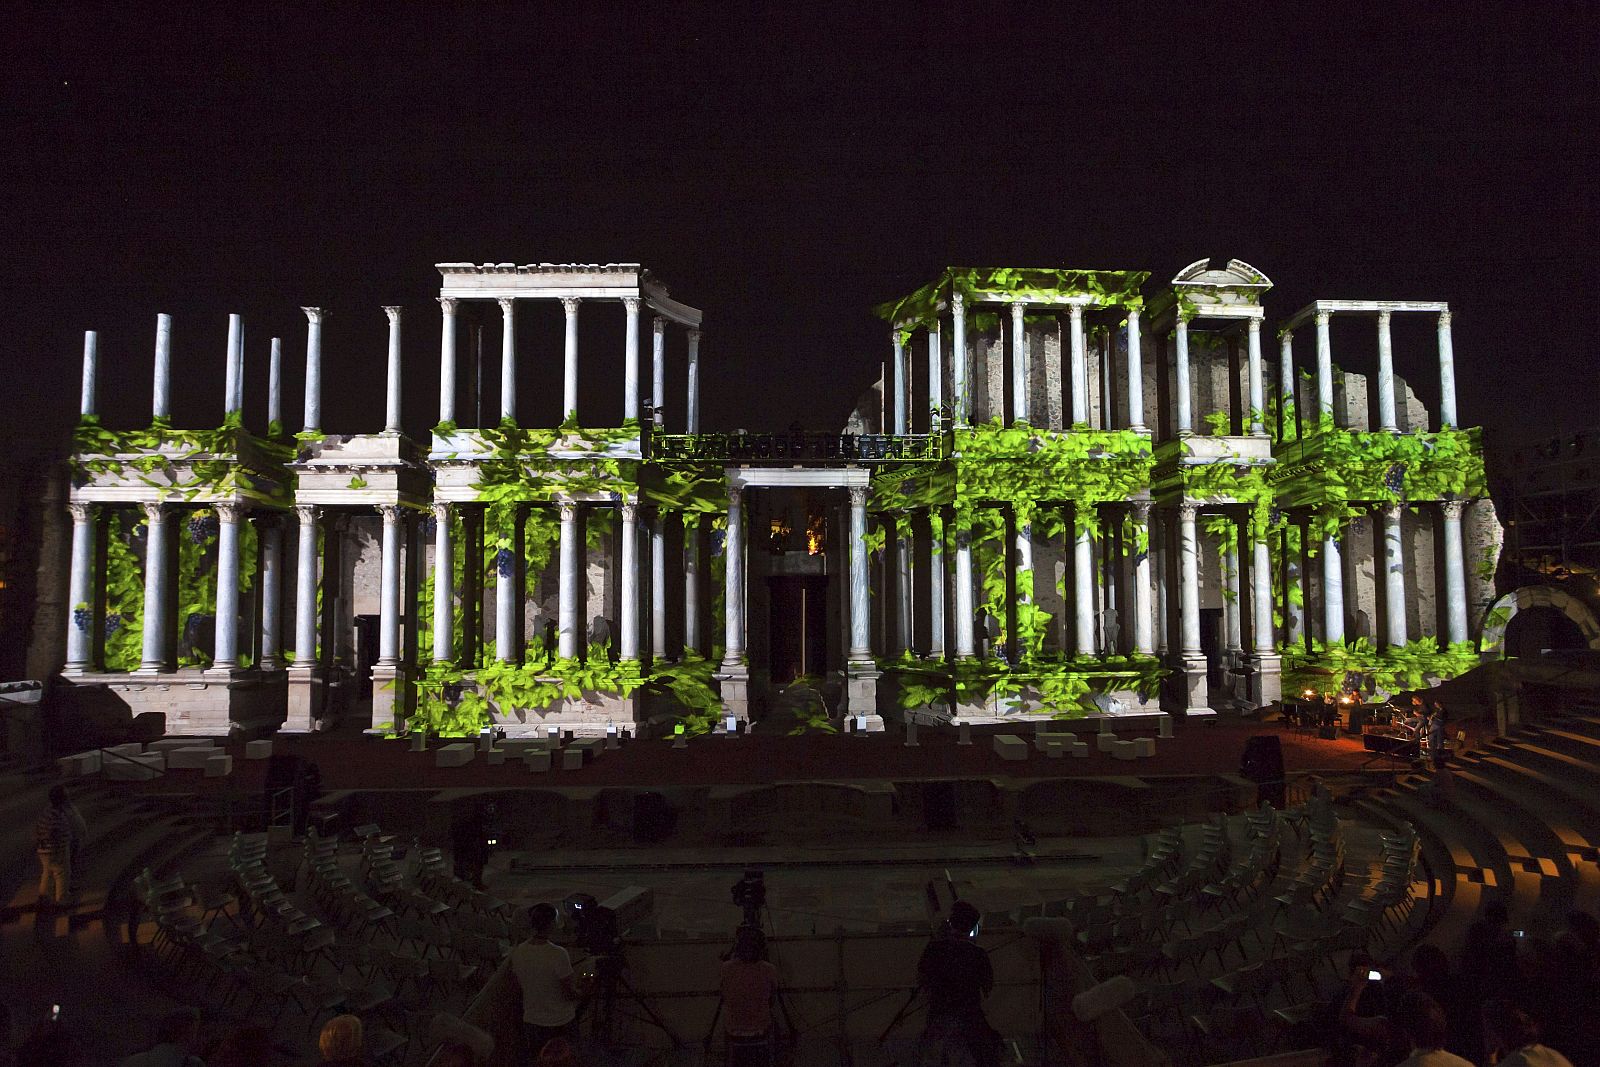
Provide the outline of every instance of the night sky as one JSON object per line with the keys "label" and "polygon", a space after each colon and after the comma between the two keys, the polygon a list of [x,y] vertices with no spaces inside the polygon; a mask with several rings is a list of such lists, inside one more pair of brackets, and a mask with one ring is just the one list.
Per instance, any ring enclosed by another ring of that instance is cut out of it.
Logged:
{"label": "night sky", "polygon": [[[888,351],[888,332],[870,306],[914,289],[949,264],[1149,269],[1161,281],[1195,258],[1236,255],[1270,275],[1269,327],[1313,297],[1448,299],[1453,307],[1462,419],[1516,436],[1597,422],[1597,20],[1590,4],[1421,5],[1305,7],[1292,22],[1259,5],[1179,15],[1152,4],[1037,21],[1000,5],[938,3],[866,17],[826,15],[813,5],[657,3],[593,14],[551,5],[220,5],[11,7],[0,141],[9,312],[0,347],[7,388],[6,440],[59,438],[75,415],[82,329],[101,330],[103,410],[113,426],[145,423],[156,312],[175,315],[175,416],[181,425],[220,423],[226,313],[246,316],[249,423],[264,426],[267,337],[286,338],[286,421],[298,429],[305,304],[327,305],[325,429],[374,433],[383,423],[384,304],[407,305],[405,426],[422,436],[437,413],[438,261],[641,261],[705,314],[704,427],[837,427]],[[620,418],[621,311],[584,318],[582,410],[594,424]],[[561,332],[559,306],[521,314],[523,410],[555,419]],[[1396,362],[1431,406],[1437,395],[1431,324],[1396,323]],[[1368,330],[1335,331],[1335,360],[1354,371],[1376,364]],[[485,358],[493,377],[499,334],[490,333]]]}

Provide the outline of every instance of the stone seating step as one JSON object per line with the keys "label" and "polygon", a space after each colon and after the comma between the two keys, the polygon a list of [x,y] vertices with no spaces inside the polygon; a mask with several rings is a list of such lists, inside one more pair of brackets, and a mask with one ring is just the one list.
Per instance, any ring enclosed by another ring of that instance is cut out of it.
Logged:
{"label": "stone seating step", "polygon": [[1524,798],[1524,802],[1536,805],[1549,824],[1570,847],[1600,849],[1600,795],[1566,778],[1547,773],[1534,766],[1497,755],[1484,755],[1474,768],[1487,780]]}
{"label": "stone seating step", "polygon": [[1425,812],[1448,825],[1447,840],[1460,841],[1473,857],[1477,870],[1466,875],[1470,879],[1479,879],[1486,887],[1499,889],[1504,895],[1506,906],[1515,924],[1521,925],[1539,909],[1540,877],[1513,866],[1500,841],[1490,830],[1456,805],[1442,805],[1418,792],[1416,776],[1409,776],[1397,783],[1394,795],[1398,801],[1408,802],[1408,812],[1418,814]]}

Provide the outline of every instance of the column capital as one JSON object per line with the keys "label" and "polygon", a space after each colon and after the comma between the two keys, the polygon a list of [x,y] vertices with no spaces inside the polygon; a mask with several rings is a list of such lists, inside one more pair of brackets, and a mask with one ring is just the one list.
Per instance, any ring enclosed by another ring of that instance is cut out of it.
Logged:
{"label": "column capital", "polygon": [[1387,520],[1394,521],[1399,521],[1403,511],[1404,505],[1396,501],[1381,503],[1376,510]]}
{"label": "column capital", "polygon": [[848,491],[851,506],[854,508],[865,508],[867,501],[868,489],[863,486],[849,486]]}
{"label": "column capital", "polygon": [[438,297],[436,299],[440,305],[442,312],[446,315],[453,315],[457,312],[458,298],[454,297]]}
{"label": "column capital", "polygon": [[578,503],[570,499],[565,499],[558,502],[559,513],[560,518],[563,523],[575,521],[578,513]]}
{"label": "column capital", "polygon": [[382,518],[385,525],[396,523],[400,520],[403,510],[399,504],[378,504],[374,507]]}
{"label": "column capital", "polygon": [[[1014,300],[1009,303],[1013,320],[1020,319],[1025,313],[1028,303],[1026,300]],[[1078,305],[1072,305],[1074,308]]]}
{"label": "column capital", "polygon": [[382,309],[391,325],[399,325],[402,317],[403,306],[383,306]]}
{"label": "column capital", "polygon": [[1443,515],[1448,519],[1460,521],[1467,503],[1465,499],[1456,497],[1442,499],[1440,503]]}
{"label": "column capital", "polygon": [[630,500],[625,502],[620,505],[620,510],[624,523],[636,523],[639,505],[635,502]]}
{"label": "column capital", "polygon": [[510,297],[502,296],[495,299],[500,307],[504,316],[509,317],[514,313],[515,297]]}
{"label": "column capital", "polygon": [[571,316],[576,315],[581,302],[581,298],[573,296],[568,296],[560,298],[560,300],[566,315]]}
{"label": "column capital", "polygon": [[435,501],[430,504],[430,510],[432,515],[437,523],[443,523],[448,522],[451,516],[452,506],[449,502],[439,501]]}
{"label": "column capital", "polygon": [[956,291],[951,294],[951,300],[950,300],[952,311],[957,314],[961,313],[964,309],[965,298],[963,293]]}
{"label": "column capital", "polygon": [[728,496],[730,509],[739,507],[742,503],[744,487],[736,484],[731,484],[728,488]]}
{"label": "column capital", "polygon": [[1069,319],[1075,323],[1081,323],[1083,317],[1084,309],[1081,304],[1074,303],[1068,306]]}
{"label": "column capital", "polygon": [[1250,334],[1259,335],[1262,326],[1262,322],[1260,318],[1252,318],[1247,319],[1247,329]]}
{"label": "column capital", "polygon": [[328,314],[328,310],[320,307],[302,307],[301,309],[307,317],[309,323],[313,325],[321,325]]}
{"label": "column capital", "polygon": [[698,345],[702,338],[704,329],[700,326],[693,326],[686,329],[686,335],[690,343]]}
{"label": "column capital", "polygon": [[643,305],[642,297],[635,295],[628,295],[620,298],[625,310],[631,315],[637,315]]}
{"label": "column capital", "polygon": [[1331,312],[1325,311],[1316,311],[1314,314],[1315,323],[1319,328],[1328,326],[1331,319]]}
{"label": "column capital", "polygon": [[1194,522],[1200,509],[1198,504],[1187,502],[1183,502],[1178,505],[1176,509],[1181,520],[1187,522]]}
{"label": "column capital", "polygon": [[667,319],[663,316],[658,315],[653,318],[652,325],[652,330],[654,334],[660,336],[664,335],[667,323]]}
{"label": "column capital", "polygon": [[213,508],[220,523],[229,524],[237,524],[246,516],[246,510],[245,505],[235,502],[214,503]]}
{"label": "column capital", "polygon": [[1292,330],[1284,330],[1279,336],[1279,340],[1281,345],[1286,347],[1292,344],[1294,333]]}
{"label": "column capital", "polygon": [[170,506],[162,502],[148,502],[141,502],[140,507],[149,523],[154,524],[164,522],[172,510]]}
{"label": "column capital", "polygon": [[1174,329],[1175,333],[1186,337],[1188,330],[1189,321],[1180,314],[1174,319]]}
{"label": "column capital", "polygon": [[92,521],[95,515],[96,505],[86,502],[69,502],[67,507],[75,523],[86,523]]}
{"label": "column capital", "polygon": [[1136,307],[1127,308],[1126,317],[1126,321],[1130,323],[1139,323],[1141,314],[1140,309]]}
{"label": "column capital", "polygon": [[1380,329],[1385,329],[1389,327],[1392,315],[1391,311],[1387,309],[1380,309],[1377,313],[1377,322]]}
{"label": "column capital", "polygon": [[318,506],[309,504],[295,504],[294,509],[300,526],[314,526],[318,518]]}
{"label": "column capital", "polygon": [[1131,502],[1130,507],[1134,517],[1140,523],[1147,523],[1148,521],[1151,508],[1151,502],[1147,500],[1136,500]]}
{"label": "column capital", "polygon": [[1447,329],[1451,327],[1451,313],[1448,308],[1438,313],[1438,325],[1440,328]]}

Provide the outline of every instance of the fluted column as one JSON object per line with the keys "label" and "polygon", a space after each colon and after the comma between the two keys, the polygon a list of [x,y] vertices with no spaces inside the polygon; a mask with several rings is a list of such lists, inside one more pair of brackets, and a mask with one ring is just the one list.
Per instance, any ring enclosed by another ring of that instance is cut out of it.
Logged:
{"label": "fluted column", "polygon": [[1140,312],[1136,307],[1127,311],[1127,404],[1129,428],[1136,432],[1145,432],[1147,428],[1144,422],[1143,395],[1144,384],[1143,379],[1140,322]]}
{"label": "fluted column", "polygon": [[927,590],[930,625],[930,642],[928,653],[931,658],[942,660],[946,653],[946,622],[945,599],[946,568],[945,559],[946,539],[943,534],[941,517],[929,511],[929,558]]}
{"label": "fluted column", "polygon": [[562,297],[561,302],[563,307],[565,323],[563,373],[563,422],[578,422],[578,314],[581,301],[576,297]]}
{"label": "fluted column", "polygon": [[401,334],[402,308],[398,306],[384,306],[383,310],[388,320],[388,342],[386,392],[386,415],[384,432],[388,434],[400,433],[401,413]]}
{"label": "fluted column", "polygon": [[[503,319],[501,373],[501,391],[500,404],[502,421],[516,421],[517,384],[515,326],[515,298],[501,296],[497,301],[501,309]],[[497,648],[507,643],[497,634]],[[507,655],[502,655],[501,659],[509,659]]]}
{"label": "fluted column", "polygon": [[1392,351],[1391,314],[1388,310],[1380,310],[1377,315],[1378,380],[1377,384],[1378,398],[1379,430],[1398,432],[1395,376]]}
{"label": "fluted column", "polygon": [[666,319],[657,315],[653,321],[652,348],[652,397],[653,425],[657,432],[664,432],[665,378],[665,335]]}
{"label": "fluted column", "polygon": [[314,668],[317,658],[317,590],[318,568],[317,507],[310,505],[296,505],[295,510],[298,522],[295,647],[295,667]]}
{"label": "fluted column", "polygon": [[167,314],[158,314],[156,338],[153,383],[152,416],[155,421],[164,421],[170,419],[170,383],[172,318]]}
{"label": "fluted column", "polygon": [[[725,625],[723,671],[727,673],[738,673],[744,670],[744,530],[742,503],[743,487],[730,484],[728,491],[727,527],[724,542],[725,577],[724,600]],[[852,569],[852,597],[854,594],[854,573]]]}
{"label": "fluted column", "polygon": [[933,434],[940,432],[942,415],[941,410],[944,404],[943,389],[942,341],[939,321],[936,317],[927,330],[928,350],[928,382],[929,398],[928,433]]}
{"label": "fluted column", "polygon": [[1194,504],[1184,503],[1178,506],[1180,653],[1185,660],[1199,659],[1203,655],[1200,632],[1199,565],[1199,546],[1196,525],[1197,508]]}
{"label": "fluted column", "polygon": [[308,433],[315,433],[321,430],[320,408],[321,392],[321,342],[322,326],[327,313],[324,309],[316,307],[302,307],[308,321],[303,418],[303,430]]}
{"label": "fluted column", "polygon": [[639,296],[623,296],[622,301],[625,310],[624,387],[623,415],[625,420],[639,420],[639,325],[642,300]]}
{"label": "fluted column", "polygon": [[1151,548],[1154,565],[1156,627],[1155,640],[1157,653],[1164,656],[1169,652],[1170,641],[1169,588],[1170,579],[1169,570],[1171,558],[1171,523],[1164,513],[1158,513],[1157,521],[1151,529]]}
{"label": "fluted column", "polygon": [[1026,302],[1015,301],[1010,304],[1012,336],[1012,362],[1013,422],[1030,422],[1030,372],[1028,346],[1025,323]]}
{"label": "fluted column", "polygon": [[377,507],[382,519],[382,532],[380,570],[380,605],[378,666],[398,666],[400,642],[401,526],[403,512],[399,505],[385,504]]}
{"label": "fluted column", "polygon": [[701,649],[700,585],[700,557],[701,549],[700,528],[697,514],[686,512],[683,517],[684,629],[684,648],[688,651],[699,653]]}
{"label": "fluted column", "polygon": [[274,436],[280,435],[283,429],[282,416],[282,339],[274,336],[270,342],[268,398],[267,408],[268,416],[268,434]]}
{"label": "fluted column", "polygon": [[1458,499],[1447,499],[1442,501],[1447,632],[1447,641],[1453,645],[1469,640],[1467,596],[1462,527],[1462,518],[1465,501]]}
{"label": "fluted column", "polygon": [[969,424],[970,410],[970,390],[968,376],[964,295],[958,292],[951,295],[952,333],[952,383],[954,394],[952,401],[953,412],[956,425],[963,426]]}
{"label": "fluted column", "polygon": [[140,673],[157,673],[168,668],[171,659],[169,649],[171,628],[168,612],[169,565],[171,538],[170,508],[160,503],[145,502],[141,506],[146,517],[146,551],[144,583],[142,651],[139,669]]}
{"label": "fluted column", "polygon": [[224,671],[238,666],[239,562],[240,524],[244,516],[244,506],[233,503],[215,504],[215,510],[219,523],[219,531],[216,567],[217,585],[215,606],[215,642],[212,668]]}
{"label": "fluted column", "polygon": [[650,517],[651,577],[651,653],[653,661],[662,662],[668,658],[667,635],[666,544],[664,514],[656,508]]}
{"label": "fluted column", "polygon": [[1188,322],[1180,314],[1175,323],[1175,393],[1177,433],[1184,434],[1193,433],[1192,396],[1190,382],[1190,362],[1188,342]]}
{"label": "fluted column", "polygon": [[230,314],[228,325],[225,382],[225,415],[232,415],[241,412],[243,364],[243,336],[242,317],[237,314]]}
{"label": "fluted column", "polygon": [[869,665],[873,662],[870,640],[870,616],[871,612],[868,561],[865,541],[867,534],[867,488],[853,485],[848,490],[850,501],[849,582],[850,606],[850,643],[848,659],[851,663]]}
{"label": "fluted column", "polygon": [[891,330],[892,342],[891,387],[893,391],[891,407],[892,417],[892,433],[902,435],[907,433],[907,400],[907,366],[905,346],[899,328],[897,327]]}
{"label": "fluted column", "polygon": [[1096,655],[1098,646],[1095,628],[1095,571],[1093,559],[1093,541],[1088,526],[1082,521],[1083,515],[1074,515],[1074,606],[1075,648],[1078,655]]}
{"label": "fluted column", "polygon": [[913,543],[907,515],[902,514],[892,517],[896,532],[894,561],[895,567],[895,634],[893,652],[906,653],[914,650],[914,631],[913,592],[914,584],[912,550]]}
{"label": "fluted column", "polygon": [[278,516],[272,515],[261,520],[258,526],[261,552],[261,658],[259,666],[262,670],[276,670],[280,667],[281,651],[282,561],[282,525]]}
{"label": "fluted column", "polygon": [[1149,518],[1151,504],[1147,501],[1135,501],[1132,505],[1133,531],[1135,546],[1133,565],[1133,633],[1135,654],[1152,655],[1155,650],[1152,629],[1150,538]]}
{"label": "fluted column", "polygon": [[687,375],[686,420],[685,432],[692,434],[699,433],[700,409],[699,382],[699,351],[702,335],[701,327],[692,327],[687,330]]}
{"label": "fluted column", "polygon": [[1334,413],[1334,390],[1331,349],[1330,312],[1318,311],[1315,315],[1317,356],[1317,375],[1318,421],[1325,417],[1331,419]]}
{"label": "fluted column", "polygon": [[1267,432],[1265,424],[1265,394],[1260,339],[1261,319],[1252,318],[1247,321],[1247,353],[1249,406],[1248,433],[1253,436],[1265,436]]}
{"label": "fluted column", "polygon": [[1383,560],[1385,599],[1385,635],[1388,648],[1399,648],[1407,643],[1405,572],[1402,525],[1403,505],[1389,502],[1381,507],[1382,517]]}
{"label": "fluted column", "polygon": [[442,318],[441,324],[439,422],[443,424],[455,423],[456,361],[456,323],[457,299],[450,297],[438,297]]}
{"label": "fluted column", "polygon": [[1227,593],[1223,598],[1224,632],[1225,649],[1229,652],[1242,652],[1242,616],[1244,608],[1243,589],[1237,531],[1230,517],[1222,543],[1218,546]]}
{"label": "fluted column", "polygon": [[1069,326],[1071,395],[1071,424],[1076,425],[1088,424],[1089,419],[1089,401],[1087,387],[1086,345],[1083,322],[1083,306],[1074,304],[1069,307]]}
{"label": "fluted column", "polygon": [[579,655],[579,637],[581,632],[579,555],[581,536],[578,503],[569,500],[560,502],[559,582],[558,591],[558,658],[573,659]]}
{"label": "fluted column", "polygon": [[1437,337],[1441,388],[1440,417],[1441,427],[1457,427],[1456,384],[1453,360],[1453,346],[1451,330],[1451,314],[1448,309],[1439,313],[1437,324]]}
{"label": "fluted column", "polygon": [[1252,535],[1252,562],[1251,566],[1253,618],[1252,623],[1252,642],[1254,652],[1259,656],[1275,653],[1273,626],[1272,575],[1269,547],[1264,536],[1256,537]]}
{"label": "fluted column", "polygon": [[620,566],[620,634],[619,659],[636,663],[639,657],[639,589],[637,503],[630,500],[621,504],[622,535]]}
{"label": "fluted column", "polygon": [[972,659],[975,654],[973,587],[974,578],[970,527],[958,526],[955,532],[955,556],[953,609],[955,613],[955,654],[957,659]]}
{"label": "fluted column", "polygon": [[[500,662],[518,662],[521,658],[521,650],[516,647],[517,619],[522,606],[517,577],[521,561],[516,554],[520,539],[514,535],[510,546],[499,548],[495,558],[495,659]],[[520,529],[524,517],[521,510],[512,505],[513,523]]]}
{"label": "fluted column", "polygon": [[1343,571],[1340,539],[1336,536],[1324,536],[1322,544],[1322,563],[1323,577],[1322,586],[1324,639],[1329,645],[1343,641],[1345,636],[1344,620]]}
{"label": "fluted column", "polygon": [[453,509],[449,503],[435,502],[432,507],[435,531],[435,548],[433,566],[433,621],[432,659],[436,663],[447,664],[455,662],[454,637],[454,554],[452,516]]}
{"label": "fluted column", "polygon": [[[71,502],[68,507],[72,517],[73,529],[69,577],[67,649],[64,674],[80,674],[91,668],[93,620],[96,597],[93,584],[94,535],[95,505],[83,502]],[[92,399],[92,378],[86,370],[87,392]],[[86,365],[91,361],[86,355]]]}
{"label": "fluted column", "polygon": [[1280,338],[1280,357],[1279,380],[1280,389],[1279,408],[1279,439],[1285,441],[1298,438],[1299,413],[1295,404],[1296,382],[1292,347],[1293,331],[1285,331]]}

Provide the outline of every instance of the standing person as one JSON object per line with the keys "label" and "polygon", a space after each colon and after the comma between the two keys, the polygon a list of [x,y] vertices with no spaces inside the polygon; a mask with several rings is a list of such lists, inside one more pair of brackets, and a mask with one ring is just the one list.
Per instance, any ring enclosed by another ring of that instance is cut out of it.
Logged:
{"label": "standing person", "polygon": [[1485,1003],[1483,1009],[1483,1026],[1486,1046],[1490,1056],[1489,1062],[1505,1067],[1574,1067],[1566,1056],[1540,1043],[1539,1026],[1526,1012],[1509,1001],[1495,998]]}
{"label": "standing person", "polygon": [[510,954],[511,971],[520,990],[527,1057],[530,1062],[552,1038],[570,1038],[579,992],[567,949],[550,942],[550,935],[556,922],[556,910],[551,904],[542,902],[532,906],[528,912],[531,928],[530,938],[513,948]]}
{"label": "standing person", "polygon": [[731,956],[721,965],[720,982],[729,1067],[769,1067],[774,1061],[772,1000],[777,991],[778,977],[776,969],[766,958],[765,936],[760,927],[746,924],[738,928]]}
{"label": "standing person", "polygon": [[925,949],[918,963],[918,983],[928,1000],[928,1022],[922,1040],[941,1039],[964,1044],[978,1067],[997,1067],[999,1060],[999,1038],[984,1016],[982,1001],[993,988],[993,969],[987,953],[974,941],[981,916],[972,904],[957,900],[939,934]]}
{"label": "standing person", "polygon": [[38,905],[41,910],[48,905],[61,905],[66,897],[71,876],[71,859],[72,833],[71,821],[66,811],[67,797],[65,788],[59,784],[50,788],[48,805],[35,826],[34,841],[41,868]]}
{"label": "standing person", "polygon": [[1437,701],[1432,704],[1432,712],[1428,725],[1428,747],[1436,770],[1443,769],[1448,759],[1447,740],[1447,716],[1443,705]]}

